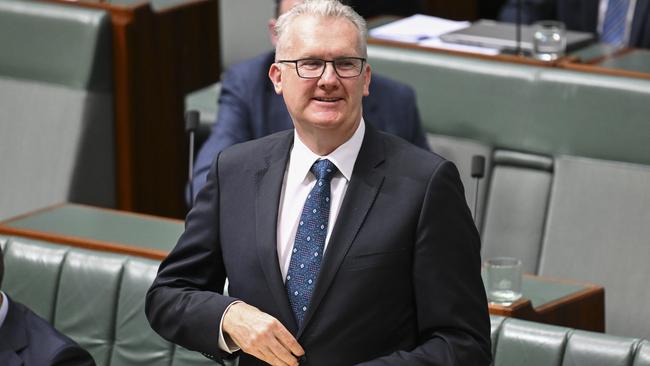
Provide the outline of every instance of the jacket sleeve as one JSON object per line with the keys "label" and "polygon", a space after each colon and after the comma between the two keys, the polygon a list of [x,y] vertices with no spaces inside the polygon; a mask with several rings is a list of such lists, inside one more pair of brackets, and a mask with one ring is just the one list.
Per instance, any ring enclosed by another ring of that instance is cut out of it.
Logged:
{"label": "jacket sleeve", "polygon": [[218,157],[210,169],[205,189],[200,192],[194,207],[187,216],[185,230],[175,247],[161,264],[156,277],[146,296],[145,312],[153,329],[164,338],[185,348],[203,353],[209,357],[218,361],[227,355],[219,349],[218,342],[220,321],[226,308],[237,299],[222,295],[226,274],[222,258],[219,237],[219,213]]}
{"label": "jacket sleeve", "polygon": [[218,101],[217,118],[211,129],[209,137],[201,146],[194,166],[193,179],[193,190],[195,197],[205,184],[210,167],[215,157],[224,149],[232,145],[250,140],[254,138],[251,128],[251,115],[247,101],[245,83],[240,76],[241,71],[238,69],[227,72],[224,76]]}

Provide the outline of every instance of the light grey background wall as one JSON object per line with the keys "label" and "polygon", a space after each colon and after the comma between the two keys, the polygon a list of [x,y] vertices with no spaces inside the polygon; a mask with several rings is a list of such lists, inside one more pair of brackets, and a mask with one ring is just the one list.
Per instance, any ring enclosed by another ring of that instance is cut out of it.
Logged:
{"label": "light grey background wall", "polygon": [[257,55],[272,48],[267,33],[267,20],[273,16],[274,8],[274,0],[220,0],[221,49],[224,70],[233,64],[243,60]]}

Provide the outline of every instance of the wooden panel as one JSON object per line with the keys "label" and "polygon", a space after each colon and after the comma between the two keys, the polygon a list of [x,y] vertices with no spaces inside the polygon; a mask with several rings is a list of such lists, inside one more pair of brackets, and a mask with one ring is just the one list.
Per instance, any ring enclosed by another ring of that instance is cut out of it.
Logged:
{"label": "wooden panel", "polygon": [[[529,299],[523,298],[508,306],[489,304],[489,310],[490,314],[510,317],[544,323],[592,331],[605,332],[605,312],[604,287],[583,283],[585,289],[534,308]],[[531,278],[547,282],[551,285],[555,283],[578,283],[573,281],[554,279],[538,276],[526,275]]]}
{"label": "wooden panel", "polygon": [[[0,234],[23,237],[32,239],[64,244],[89,249],[144,257],[160,260],[164,259],[175,244],[183,228],[183,221],[155,216],[75,204],[60,204],[37,210],[0,222]],[[78,215],[83,215],[82,224],[73,222]]]}
{"label": "wooden panel", "polygon": [[221,69],[219,43],[218,0],[203,0],[191,1],[155,12],[147,1],[128,6],[82,1],[71,3],[64,0],[49,0],[69,5],[103,9],[111,14],[113,30],[113,56],[117,184],[118,208],[128,210],[172,217],[183,217],[186,211],[184,194],[187,172],[188,143],[185,137],[183,118],[185,94],[218,81]]}

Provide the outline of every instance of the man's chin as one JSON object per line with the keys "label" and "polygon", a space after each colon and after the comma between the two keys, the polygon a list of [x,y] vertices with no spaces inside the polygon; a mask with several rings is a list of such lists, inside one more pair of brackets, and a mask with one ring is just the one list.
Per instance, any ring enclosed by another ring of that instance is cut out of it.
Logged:
{"label": "man's chin", "polygon": [[310,118],[310,124],[316,127],[329,128],[334,128],[337,126],[341,125],[342,121],[340,113],[318,113]]}

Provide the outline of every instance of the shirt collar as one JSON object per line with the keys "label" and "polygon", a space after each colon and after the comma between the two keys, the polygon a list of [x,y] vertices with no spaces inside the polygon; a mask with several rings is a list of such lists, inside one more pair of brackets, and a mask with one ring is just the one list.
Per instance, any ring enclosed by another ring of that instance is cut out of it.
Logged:
{"label": "shirt collar", "polygon": [[295,177],[301,181],[305,179],[314,162],[320,159],[327,159],[332,162],[347,181],[351,179],[352,172],[359,152],[362,144],[365,131],[365,123],[363,117],[351,138],[337,148],[331,153],[325,156],[321,156],[314,153],[303,143],[294,129],[294,142],[290,157],[289,177]]}
{"label": "shirt collar", "polygon": [[5,320],[8,312],[9,303],[8,302],[8,298],[1,290],[0,293],[0,297],[2,297],[2,303],[0,306],[0,329],[4,323]]}

